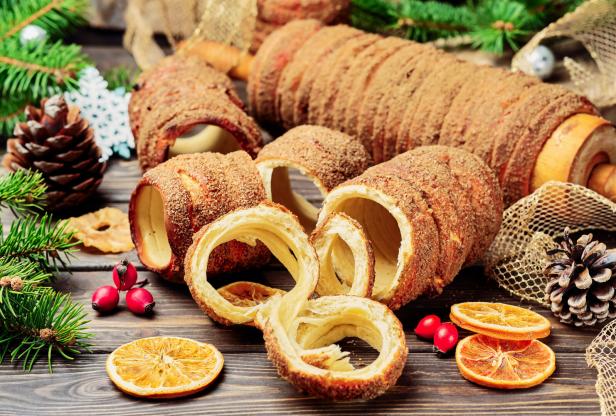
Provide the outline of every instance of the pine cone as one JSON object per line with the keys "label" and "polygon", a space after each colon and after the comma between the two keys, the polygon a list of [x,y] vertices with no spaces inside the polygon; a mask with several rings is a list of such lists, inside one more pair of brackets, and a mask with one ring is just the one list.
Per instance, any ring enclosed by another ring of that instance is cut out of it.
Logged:
{"label": "pine cone", "polygon": [[68,106],[60,94],[45,100],[41,100],[41,109],[29,105],[25,110],[27,121],[17,125],[14,130],[15,137],[7,141],[7,152],[2,163],[8,170],[29,169],[42,172],[47,186],[46,205],[50,211],[58,211],[76,206],[85,201],[100,185],[107,163],[100,162],[101,152],[94,140],[93,130],[89,126],[87,121],[81,117],[78,107]]}
{"label": "pine cone", "polygon": [[559,247],[546,253],[552,257],[543,273],[550,279],[546,289],[546,300],[551,301],[551,311],[564,323],[573,324],[577,326],[591,326],[616,316],[616,298],[615,294],[616,280],[612,273],[616,270],[616,249],[607,249],[605,244],[593,239],[593,234],[581,235],[574,244],[570,234],[570,230],[566,228],[564,234],[564,238]]}

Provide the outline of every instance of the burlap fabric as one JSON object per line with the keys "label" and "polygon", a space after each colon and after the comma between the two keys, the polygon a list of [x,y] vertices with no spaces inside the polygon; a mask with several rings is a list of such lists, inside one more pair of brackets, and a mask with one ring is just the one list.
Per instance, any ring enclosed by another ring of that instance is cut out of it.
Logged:
{"label": "burlap fabric", "polygon": [[575,39],[581,43],[593,59],[589,61],[577,61],[566,56],[563,62],[572,80],[574,91],[586,96],[596,105],[602,107],[616,104],[616,84],[613,77],[616,72],[616,0],[588,0],[579,7],[575,11],[564,16],[535,35],[514,57],[512,63],[512,68],[528,72],[530,64],[527,57],[534,49],[546,39],[559,37]]}

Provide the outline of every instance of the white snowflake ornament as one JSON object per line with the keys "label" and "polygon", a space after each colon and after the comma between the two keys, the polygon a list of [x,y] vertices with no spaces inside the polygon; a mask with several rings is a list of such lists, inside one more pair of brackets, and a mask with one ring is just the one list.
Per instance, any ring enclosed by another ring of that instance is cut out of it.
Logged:
{"label": "white snowflake ornament", "polygon": [[108,84],[96,68],[92,66],[83,69],[79,75],[79,90],[65,93],[66,101],[79,107],[82,115],[90,124],[94,131],[96,143],[102,150],[101,160],[106,160],[115,153],[126,159],[130,158],[131,151],[134,147],[134,138],[130,129],[128,113],[128,103],[130,99],[130,93],[126,93],[122,87],[112,91],[107,89]]}

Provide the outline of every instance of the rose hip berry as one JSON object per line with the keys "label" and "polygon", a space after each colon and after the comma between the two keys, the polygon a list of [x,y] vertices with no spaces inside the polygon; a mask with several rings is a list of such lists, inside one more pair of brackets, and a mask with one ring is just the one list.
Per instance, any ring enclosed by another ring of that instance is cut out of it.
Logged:
{"label": "rose hip berry", "polygon": [[457,329],[454,324],[450,322],[446,322],[439,326],[434,334],[434,346],[437,353],[445,354],[452,350],[456,345],[458,341],[458,333]]}
{"label": "rose hip berry", "polygon": [[137,271],[134,265],[125,259],[120,262],[114,266],[113,273],[113,279],[114,283],[118,290],[125,291],[131,289],[137,281]]}
{"label": "rose hip berry", "polygon": [[109,312],[115,309],[119,302],[119,292],[117,288],[111,285],[107,285],[98,288],[93,294],[91,299],[92,303],[92,308],[97,311],[102,313]]}
{"label": "rose hip berry", "polygon": [[155,305],[154,299],[151,293],[147,289],[143,288],[135,288],[129,290],[126,294],[126,302],[128,309],[132,312],[136,314],[147,314],[151,313]]}
{"label": "rose hip berry", "polygon": [[432,340],[437,329],[441,324],[440,318],[436,315],[428,315],[421,319],[414,330],[415,334],[419,337],[428,340]]}

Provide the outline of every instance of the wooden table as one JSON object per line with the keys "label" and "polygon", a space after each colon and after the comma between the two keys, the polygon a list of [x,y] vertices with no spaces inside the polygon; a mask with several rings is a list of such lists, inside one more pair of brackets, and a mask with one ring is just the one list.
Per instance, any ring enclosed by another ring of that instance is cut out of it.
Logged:
{"label": "wooden table", "polygon": [[[417,321],[426,314],[435,313],[446,319],[451,304],[472,300],[497,301],[515,304],[521,303],[483,275],[480,268],[464,270],[440,297],[422,298],[401,309],[397,314],[404,326],[410,351],[405,369],[397,385],[384,395],[370,402],[333,403],[299,394],[290,384],[278,377],[275,369],[267,358],[260,332],[254,328],[223,327],[214,323],[197,308],[186,288],[168,283],[141,267],[134,252],[128,253],[128,258],[140,265],[140,278],[148,278],[157,305],[153,317],[135,317],[123,306],[113,315],[99,317],[89,306],[91,293],[98,287],[111,282],[111,268],[123,256],[96,254],[79,251],[67,272],[59,276],[57,288],[73,293],[74,299],[85,304],[91,319],[90,328],[94,334],[92,354],[81,355],[75,362],[56,360],[53,374],[49,374],[43,362],[39,363],[30,374],[24,374],[17,366],[0,365],[0,415],[64,415],[68,414],[117,415],[171,414],[176,415],[203,414],[245,415],[254,414],[338,414],[491,415],[596,415],[601,413],[594,385],[597,373],[586,366],[584,350],[599,330],[575,329],[556,322],[547,310],[526,304],[553,321],[553,334],[545,341],[556,351],[557,369],[553,376],[542,385],[525,391],[499,391],[480,387],[460,378],[454,358],[437,358],[429,343],[417,340],[412,331]],[[157,401],[138,400],[120,393],[107,378],[104,367],[106,356],[116,347],[131,340],[156,335],[181,336],[215,344],[225,356],[225,365],[222,375],[210,388],[196,396],[177,400]],[[126,211],[130,193],[141,174],[135,161],[115,161],[111,166],[97,195],[84,212],[106,206],[114,206]],[[84,48],[102,68],[130,61],[130,56],[119,47],[120,34],[89,32],[77,40],[95,43]],[[252,279],[282,288],[290,288],[291,280],[280,265],[270,265],[266,269],[217,279],[215,285],[224,285],[232,279]],[[376,355],[369,347],[349,342],[353,356],[368,360]],[[10,220],[5,214],[3,222]],[[301,188],[302,182],[294,181]]]}

